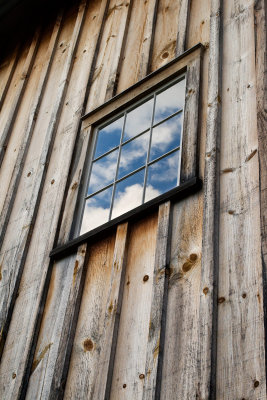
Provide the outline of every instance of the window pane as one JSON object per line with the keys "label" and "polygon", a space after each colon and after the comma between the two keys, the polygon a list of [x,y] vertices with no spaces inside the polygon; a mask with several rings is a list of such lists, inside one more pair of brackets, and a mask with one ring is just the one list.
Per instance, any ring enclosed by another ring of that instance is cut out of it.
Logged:
{"label": "window pane", "polygon": [[104,223],[108,222],[109,213],[111,200],[112,192],[113,187],[111,187],[86,200],[83,217],[81,229],[80,234],[82,234]]}
{"label": "window pane", "polygon": [[133,140],[126,144],[122,146],[121,151],[118,179],[142,166],[144,166],[146,162],[150,131],[147,131],[146,133]]}
{"label": "window pane", "polygon": [[179,157],[180,151],[179,150],[154,163],[148,167],[148,174],[146,187],[145,200],[146,201],[158,196],[177,186],[178,169]]}
{"label": "window pane", "polygon": [[120,182],[116,185],[114,201],[113,209],[112,214],[112,219],[142,204],[142,199],[143,187],[144,179],[144,175],[145,169],[140,171]]}
{"label": "window pane", "polygon": [[153,124],[157,123],[184,107],[185,89],[185,78],[179,82],[160,93],[156,95],[156,100],[154,120]]}
{"label": "window pane", "polygon": [[110,150],[115,147],[119,145],[120,141],[123,124],[124,117],[122,117],[108,125],[102,129],[98,131],[96,147],[94,158],[96,158]]}
{"label": "window pane", "polygon": [[180,145],[181,138],[182,122],[182,115],[181,113],[171,118],[165,122],[153,128],[150,155],[150,161],[155,159],[170,151],[176,147]]}
{"label": "window pane", "polygon": [[153,104],[153,99],[149,100],[133,110],[127,113],[125,126],[124,137],[123,141],[125,141],[150,128],[152,116]]}
{"label": "window pane", "polygon": [[88,191],[88,195],[93,193],[113,182],[115,178],[117,162],[118,154],[118,148],[116,150],[98,160],[93,162],[91,175],[90,178]]}

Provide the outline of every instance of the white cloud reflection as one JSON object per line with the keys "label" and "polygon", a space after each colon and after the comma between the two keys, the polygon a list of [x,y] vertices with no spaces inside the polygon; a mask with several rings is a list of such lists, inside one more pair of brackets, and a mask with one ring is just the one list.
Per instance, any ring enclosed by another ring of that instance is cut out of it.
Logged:
{"label": "white cloud reflection", "polygon": [[[115,218],[136,207],[141,204],[142,198],[143,186],[140,184],[135,184],[125,188],[125,190],[119,193],[117,201],[114,205],[112,214],[112,218]],[[103,207],[91,205],[90,204],[85,207],[80,234],[82,234],[93,229],[98,226],[108,221],[109,207],[108,208],[104,206]],[[161,193],[150,185],[147,188],[147,193],[149,198],[153,198],[159,195]]]}

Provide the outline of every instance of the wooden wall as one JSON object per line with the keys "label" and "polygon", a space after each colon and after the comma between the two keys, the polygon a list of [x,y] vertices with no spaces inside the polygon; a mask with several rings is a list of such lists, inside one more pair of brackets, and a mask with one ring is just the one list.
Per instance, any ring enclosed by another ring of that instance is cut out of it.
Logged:
{"label": "wooden wall", "polygon": [[[266,383],[264,309],[266,305],[267,216],[266,61],[266,3],[262,0],[205,0],[83,0],[60,11],[56,20],[39,28],[29,42],[13,49],[0,66],[0,211],[0,261],[1,335],[0,398],[5,399],[143,399],[266,399]],[[175,204],[165,203],[155,213],[135,222],[123,223],[102,238],[80,246],[75,254],[54,262],[48,257],[52,247],[68,242],[73,221],[75,205],[88,141],[88,134],[80,129],[80,117],[200,42],[205,46],[203,62],[200,116],[200,176],[204,183],[201,191]]]}

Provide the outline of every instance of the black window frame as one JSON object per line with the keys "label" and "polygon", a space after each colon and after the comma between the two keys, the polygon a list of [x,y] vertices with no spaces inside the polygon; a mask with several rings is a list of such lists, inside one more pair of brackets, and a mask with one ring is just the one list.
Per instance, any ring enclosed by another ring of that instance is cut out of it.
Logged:
{"label": "black window frame", "polygon": [[[65,244],[54,248],[50,253],[50,257],[55,258],[62,257],[64,254],[73,252],[81,244],[108,232],[118,224],[127,220],[141,218],[149,212],[153,212],[161,204],[168,200],[173,201],[177,201],[202,188],[202,183],[199,177],[199,109],[201,85],[201,80],[202,58],[204,49],[202,45],[198,44],[159,69],[145,77],[145,78],[81,118],[81,128],[89,137],[88,149],[80,184],[72,230],[70,236],[71,239]],[[88,182],[88,167],[86,168],[90,159],[95,138],[94,131],[96,126],[103,124],[108,120],[114,118],[126,109],[132,106],[162,87],[166,86],[172,81],[180,77],[185,74],[186,82],[183,127],[180,172],[180,185],[145,203],[77,237],[77,227],[79,227],[82,216],[82,210],[81,203],[85,192],[85,188]]]}

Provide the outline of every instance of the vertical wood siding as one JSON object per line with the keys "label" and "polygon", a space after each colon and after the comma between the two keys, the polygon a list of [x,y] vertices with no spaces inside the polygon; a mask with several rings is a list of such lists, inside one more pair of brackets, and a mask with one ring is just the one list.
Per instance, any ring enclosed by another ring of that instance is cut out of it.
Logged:
{"label": "vertical wood siding", "polygon": [[[59,12],[55,21],[39,28],[29,43],[19,44],[0,66],[0,213],[0,258],[1,336],[0,397],[4,399],[143,399],[266,399],[262,261],[266,261],[266,138],[264,125],[266,121],[266,64],[266,11],[264,1],[238,0],[231,2],[220,0],[82,0]],[[50,261],[49,254],[54,245],[66,243],[73,232],[75,207],[91,129],[80,130],[81,117],[199,42],[204,44],[200,110],[199,173],[204,182],[203,190],[175,204],[164,203],[157,212],[137,221],[119,225],[105,237],[80,246],[75,254],[54,262]]]}

